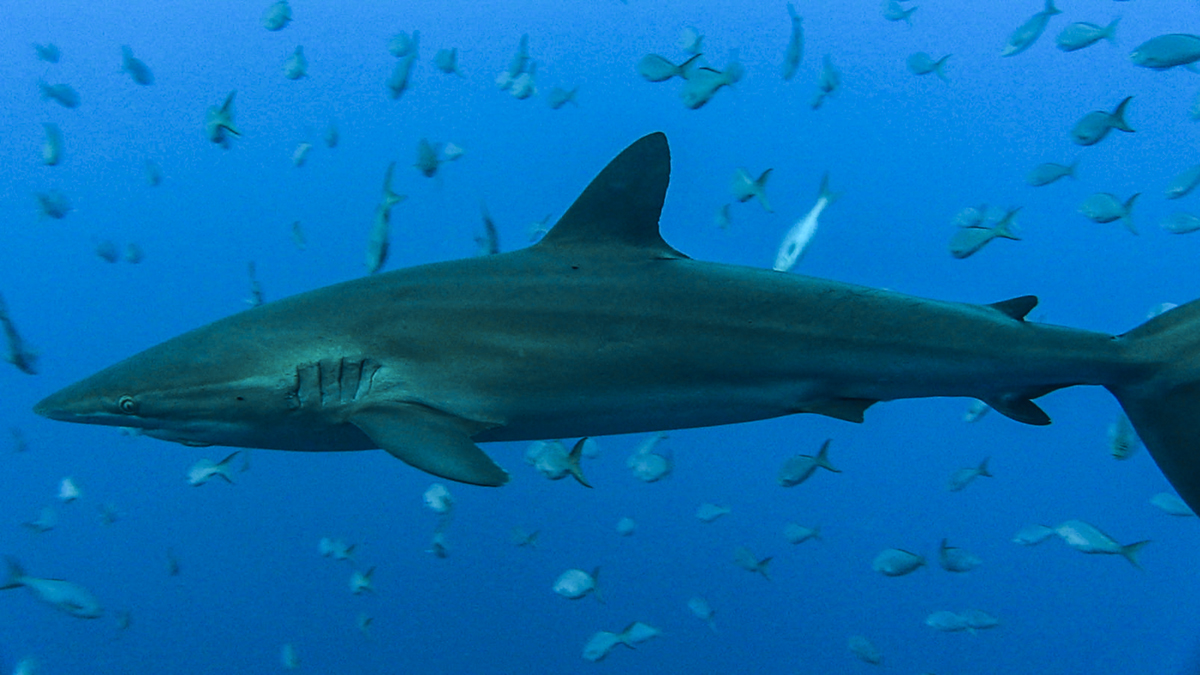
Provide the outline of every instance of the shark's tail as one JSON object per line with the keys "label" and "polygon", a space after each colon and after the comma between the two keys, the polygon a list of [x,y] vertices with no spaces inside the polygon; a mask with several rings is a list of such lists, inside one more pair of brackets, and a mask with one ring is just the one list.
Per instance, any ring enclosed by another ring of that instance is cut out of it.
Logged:
{"label": "shark's tail", "polygon": [[1134,364],[1146,370],[1107,387],[1116,397],[1132,422],[1139,436],[1166,477],[1193,510],[1200,507],[1200,299],[1171,310],[1154,318],[1118,339],[1128,342],[1129,356]]}

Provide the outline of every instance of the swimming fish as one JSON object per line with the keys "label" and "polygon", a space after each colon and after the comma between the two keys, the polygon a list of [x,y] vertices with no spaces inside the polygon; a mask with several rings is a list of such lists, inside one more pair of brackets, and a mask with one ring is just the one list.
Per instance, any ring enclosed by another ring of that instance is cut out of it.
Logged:
{"label": "swimming fish", "polygon": [[718,632],[713,619],[715,614],[714,610],[706,599],[700,596],[694,596],[687,601],[688,608],[695,617],[705,622],[713,632]]}
{"label": "swimming fish", "polygon": [[301,142],[293,152],[291,159],[293,166],[298,168],[304,166],[307,160],[307,158],[313,147],[309,142]]}
{"label": "swimming fish", "polygon": [[291,56],[285,61],[284,68],[284,74],[285,78],[293,81],[305,77],[307,73],[308,62],[304,54],[302,46],[297,46]]}
{"label": "swimming fish", "polygon": [[1165,191],[1165,195],[1167,199],[1177,199],[1187,195],[1200,183],[1200,163],[1182,172],[1172,179]]}
{"label": "swimming fish", "polygon": [[240,137],[241,133],[237,128],[234,121],[234,110],[233,106],[236,90],[230,92],[220,107],[210,106],[207,112],[205,124],[206,133],[210,141],[221,146],[225,149],[230,149],[230,135]]}
{"label": "swimming fish", "polygon": [[63,137],[61,131],[57,125],[53,123],[44,123],[45,139],[42,146],[42,155],[43,163],[48,166],[55,166],[61,162],[63,149]]}
{"label": "swimming fish", "polygon": [[609,164],[545,237],[527,249],[426,265],[352,280],[250,309],[174,338],[53,393],[34,405],[35,413],[58,421],[141,428],[147,436],[182,443],[313,451],[383,449],[409,464],[445,479],[496,487],[510,477],[477,443],[633,433],[725,424],[810,412],[861,423],[867,408],[883,400],[945,396],[975,397],[1015,421],[1044,426],[1051,419],[1033,400],[1068,385],[1103,386],[1114,394],[1169,481],[1188,504],[1200,504],[1200,393],[1193,393],[1200,348],[1200,303],[1183,304],[1120,336],[1025,321],[1038,302],[1031,295],[986,305],[936,301],[818,278],[690,259],[664,242],[657,228],[671,170],[666,137],[656,132],[634,143]]}
{"label": "swimming fish", "polygon": [[793,487],[802,483],[812,476],[819,467],[835,473],[842,472],[833,466],[828,457],[828,450],[832,439],[827,439],[822,444],[816,456],[806,455],[796,455],[789,458],[781,467],[777,477],[777,481],[781,487]]}
{"label": "swimming fish", "polygon": [[1123,203],[1114,195],[1110,193],[1095,193],[1086,198],[1079,208],[1079,212],[1094,222],[1104,224],[1120,220],[1132,234],[1138,234],[1131,217],[1133,205],[1141,193],[1135,193]]}
{"label": "swimming fish", "polygon": [[249,287],[249,295],[244,301],[252,307],[257,307],[264,304],[265,298],[262,287],[256,275],[256,266],[254,261],[247,262],[247,268]]}
{"label": "swimming fish", "polygon": [[65,83],[51,84],[39,80],[38,82],[42,100],[52,100],[69,109],[77,108],[81,102],[80,96],[73,87]]}
{"label": "swimming fish", "polygon": [[214,478],[220,478],[233,485],[232,474],[232,462],[241,452],[236,450],[217,463],[205,457],[199,460],[188,470],[188,483],[192,486],[197,486],[205,484]]}
{"label": "swimming fish", "polygon": [[667,434],[661,432],[652,435],[642,442],[626,462],[626,466],[631,469],[635,477],[644,482],[655,482],[669,475],[673,468],[673,455],[670,451],[660,452],[657,447],[661,441],[667,438]]}
{"label": "swimming fish", "polygon": [[338,127],[335,121],[330,121],[323,136],[326,147],[331,149],[338,146],[340,139],[340,135]]}
{"label": "swimming fish", "polygon": [[416,53],[419,48],[420,30],[414,30],[411,35],[409,33],[402,31],[393,36],[389,41],[388,46],[388,51],[393,57],[400,58]]}
{"label": "swimming fish", "polygon": [[1117,17],[1105,27],[1085,22],[1072,23],[1061,31],[1056,38],[1056,44],[1060,50],[1067,52],[1079,50],[1103,40],[1107,40],[1115,45],[1115,31],[1121,17]]}
{"label": "swimming fish", "polygon": [[79,500],[82,496],[82,492],[72,477],[66,477],[60,480],[57,496],[58,500],[64,504]]}
{"label": "swimming fish", "polygon": [[647,624],[640,622],[634,622],[628,626],[620,633],[601,631],[593,634],[585,646],[583,653],[583,659],[590,661],[597,662],[604,659],[616,645],[622,644],[633,649],[638,644],[661,635],[661,631]]}
{"label": "swimming fish", "polygon": [[1187,212],[1177,211],[1164,218],[1160,223],[1161,228],[1175,234],[1183,234],[1200,231],[1200,216]]}
{"label": "swimming fish", "polygon": [[1197,515],[1185,502],[1176,495],[1168,492],[1160,492],[1151,497],[1149,502],[1164,512],[1170,515],[1182,517],[1193,517]]}
{"label": "swimming fish", "polygon": [[973,570],[982,564],[982,560],[978,557],[963,549],[947,545],[949,540],[942,538],[939,548],[939,565],[948,572],[963,573]]}
{"label": "swimming fish", "polygon": [[122,53],[122,70],[128,74],[135,83],[144,86],[152,85],[155,80],[152,72],[146,64],[141,60],[134,56],[132,50],[129,46],[126,45],[121,47]]}
{"label": "swimming fish", "polygon": [[600,570],[597,566],[590,574],[582,570],[576,569],[570,569],[562,573],[553,584],[552,590],[561,596],[570,599],[579,599],[589,594],[594,594],[597,600],[603,602],[598,591],[598,578]]}
{"label": "swimming fish", "polygon": [[894,22],[903,21],[911,26],[911,15],[919,8],[915,5],[909,8],[905,8],[901,3],[896,0],[885,0],[883,4],[883,16],[886,20]]}
{"label": "swimming fish", "polygon": [[18,331],[9,313],[5,300],[0,295],[0,328],[3,332],[5,337],[5,349],[3,353],[3,359],[25,373],[31,375],[38,374],[36,363],[39,355],[28,346]]}
{"label": "swimming fish", "polygon": [[433,62],[436,68],[441,72],[447,74],[453,74],[463,78],[462,74],[458,69],[457,52],[457,48],[444,48],[436,52]]}
{"label": "swimming fish", "polygon": [[373,566],[362,572],[355,570],[352,574],[349,583],[349,587],[352,594],[357,595],[361,595],[365,593],[374,593],[373,576],[376,568]]}
{"label": "swimming fish", "polygon": [[1053,0],[1046,0],[1043,10],[1033,15],[1012,33],[1002,51],[1000,56],[1012,56],[1027,50],[1042,34],[1050,18],[1062,12],[1055,7]]}
{"label": "swimming fish", "polygon": [[1082,146],[1090,146],[1104,139],[1113,128],[1128,133],[1136,132],[1124,119],[1127,107],[1133,96],[1128,96],[1121,101],[1111,113],[1102,110],[1089,112],[1078,121],[1071,131],[1072,141]]}
{"label": "swimming fish", "polygon": [[57,511],[51,506],[45,506],[40,510],[37,518],[33,520],[21,523],[25,527],[36,533],[45,533],[55,528],[58,523],[58,518]]}
{"label": "swimming fish", "polygon": [[800,544],[810,540],[821,540],[821,526],[811,527],[807,527],[794,523],[788,523],[784,528],[783,533],[785,540],[794,545]]}
{"label": "swimming fish", "polygon": [[1136,65],[1157,70],[1165,70],[1178,66],[1186,66],[1200,60],[1200,36],[1189,34],[1168,34],[1155,37],[1139,45],[1130,55],[1131,61]]}
{"label": "swimming fish", "polygon": [[383,183],[381,200],[376,208],[368,240],[366,263],[368,274],[374,274],[382,268],[386,261],[389,248],[390,234],[390,213],[392,208],[405,200],[408,196],[395,193],[390,186],[395,163],[393,162],[387,168]]}
{"label": "swimming fish", "polygon": [[58,63],[61,56],[61,50],[54,43],[38,44],[33,45],[37,59],[50,63]]}
{"label": "swimming fish", "polygon": [[797,14],[793,4],[789,2],[786,7],[791,20],[791,31],[789,41],[785,55],[781,73],[784,80],[791,80],[797,71],[802,58],[803,50],[803,39],[802,18]]}
{"label": "swimming fish", "polygon": [[292,15],[290,6],[286,0],[279,0],[272,4],[265,10],[261,20],[262,25],[269,31],[278,31],[283,29],[286,25],[292,21]]}
{"label": "swimming fish", "polygon": [[1137,559],[1137,555],[1141,548],[1150,542],[1149,540],[1123,545],[1091,524],[1077,520],[1069,520],[1056,527],[1055,532],[1070,547],[1081,552],[1091,554],[1112,554],[1121,555],[1137,568],[1141,567]]}
{"label": "swimming fish", "polygon": [[696,518],[705,523],[711,523],[731,512],[730,508],[725,506],[708,503],[703,503],[697,509],[696,514]]}
{"label": "swimming fish", "polygon": [[950,82],[944,71],[946,63],[953,54],[948,54],[939,59],[935,60],[926,52],[915,52],[908,57],[906,64],[909,71],[913,74],[919,76],[923,76],[932,73],[945,82]]}
{"label": "swimming fish", "polygon": [[872,569],[881,574],[891,577],[903,576],[911,573],[924,566],[926,562],[924,557],[906,550],[890,548],[882,551],[876,555],[872,562]]}
{"label": "swimming fish", "polygon": [[1078,166],[1078,160],[1069,165],[1065,165],[1054,163],[1043,163],[1038,165],[1028,173],[1025,180],[1028,185],[1036,187],[1048,185],[1066,177],[1076,178],[1075,172]]}
{"label": "swimming fish", "polygon": [[518,547],[538,548],[537,542],[540,531],[536,530],[529,532],[519,527],[513,527],[510,532],[510,542],[514,545]]}
{"label": "swimming fish", "polygon": [[542,452],[538,455],[534,468],[551,480],[559,480],[569,475],[573,476],[577,482],[586,487],[591,488],[583,473],[580,462],[582,455],[582,451],[587,440],[586,437],[577,441],[569,454],[561,444],[547,444]]}
{"label": "swimming fish", "polygon": [[639,61],[636,68],[638,73],[645,79],[651,82],[660,82],[669,80],[675,77],[682,77],[694,65],[698,65],[702,55],[697,54],[676,65],[664,57],[656,54],[648,54]]}
{"label": "swimming fish", "polygon": [[1038,524],[1032,524],[1024,527],[1018,531],[1012,540],[1013,543],[1029,546],[1037,545],[1044,541],[1056,533],[1055,528],[1050,527]]}
{"label": "swimming fish", "polygon": [[347,544],[344,540],[322,537],[318,543],[318,552],[324,557],[328,557],[338,561],[355,561],[354,555],[356,544]]}
{"label": "swimming fish", "polygon": [[948,484],[948,490],[956,492],[964,489],[976,478],[981,476],[986,477],[993,477],[988,468],[988,462],[991,457],[985,457],[977,467],[970,467],[958,469],[952,474]]}
{"label": "swimming fish", "polygon": [[561,108],[568,103],[572,103],[578,106],[576,98],[578,87],[573,88],[569,90],[555,86],[546,95],[547,104],[551,109],[556,110]]}
{"label": "swimming fish", "polygon": [[817,110],[823,106],[825,100],[839,88],[841,81],[841,76],[840,72],[833,64],[830,56],[827,54],[823,56],[822,69],[818,82],[818,91],[810,102],[810,106],[813,110]]}
{"label": "swimming fish", "polygon": [[520,39],[518,48],[510,59],[508,67],[500,72],[496,78],[496,83],[501,90],[509,90],[517,77],[524,73],[530,61],[530,57],[528,47],[528,34],[523,34]]}
{"label": "swimming fish", "polygon": [[1107,429],[1107,435],[1109,450],[1112,457],[1118,460],[1125,460],[1131,457],[1138,447],[1139,440],[1131,422],[1125,412],[1119,412]]}
{"label": "swimming fish", "polygon": [[407,88],[411,74],[412,68],[416,61],[418,54],[414,51],[400,58],[395,65],[390,76],[385,82],[385,86],[388,91],[390,98],[394,100],[399,99]]}
{"label": "swimming fish", "polygon": [[683,78],[685,82],[680,92],[680,96],[686,108],[695,110],[704,106],[722,87],[731,86],[740,81],[744,74],[744,66],[739,60],[737,50],[732,50],[724,71],[702,65],[694,68],[681,66]]}
{"label": "swimming fish", "polygon": [[628,517],[622,517],[618,522],[616,526],[616,532],[621,536],[626,537],[631,536],[636,532],[637,526],[636,522],[632,519]]}
{"label": "swimming fish", "polygon": [[958,227],[949,244],[949,250],[952,256],[957,259],[965,259],[982,249],[985,245],[998,238],[1014,240],[1021,240],[1013,231],[1014,219],[1022,207],[1009,208],[1003,217],[992,226],[988,227],[985,222],[979,226]]}
{"label": "swimming fish", "polygon": [[448,516],[452,514],[455,505],[455,501],[449,490],[443,485],[439,483],[434,483],[429,486],[422,495],[425,506],[440,516]]}
{"label": "swimming fish", "polygon": [[103,615],[103,610],[97,599],[91,592],[79,585],[65,580],[40,578],[27,575],[18,561],[11,557],[7,557],[8,571],[8,579],[0,588],[2,590],[25,587],[39,600],[63,612],[75,617],[89,619],[98,618]]}
{"label": "swimming fish", "polygon": [[772,581],[767,568],[773,557],[769,557],[758,559],[747,547],[740,546],[735,549],[733,561],[735,565],[750,572],[759,574],[768,581]]}
{"label": "swimming fish", "polygon": [[738,167],[731,182],[731,190],[736,199],[742,203],[755,198],[768,214],[773,212],[766,194],[766,184],[773,169],[769,168],[763,171],[757,178],[753,178],[746,169]]}
{"label": "swimming fish", "polygon": [[66,194],[56,189],[52,189],[44,193],[41,192],[35,193],[42,215],[48,217],[55,219],[63,219],[73,209],[70,201]]}
{"label": "swimming fish", "polygon": [[147,159],[144,163],[144,173],[147,185],[151,187],[155,187],[161,184],[162,180],[162,169],[152,160]]}
{"label": "swimming fish", "polygon": [[[778,250],[773,267],[775,271],[788,272],[798,264],[817,230],[819,217],[827,206],[837,200],[840,195],[831,191],[828,185],[828,172],[822,176],[817,202],[804,217],[796,221],[785,235]],[[765,205],[765,190],[756,194]],[[764,190],[766,171],[760,179],[764,181]]]}

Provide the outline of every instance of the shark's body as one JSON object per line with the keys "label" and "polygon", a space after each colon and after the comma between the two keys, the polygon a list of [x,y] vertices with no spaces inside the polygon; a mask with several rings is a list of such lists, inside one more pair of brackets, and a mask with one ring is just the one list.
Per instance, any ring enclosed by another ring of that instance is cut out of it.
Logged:
{"label": "shark's body", "polygon": [[1159,464],[1193,508],[1200,504],[1200,307],[1189,303],[1122,337],[1024,322],[1037,299],[1027,296],[989,306],[943,302],[798,275],[691,260],[662,241],[657,226],[670,170],[665,136],[653,133],[629,147],[600,174],[541,243],[521,251],[415,267],[326,287],[237,314],[156,346],[39,402],[37,412],[66,421],[141,427],[148,435],[184,443],[315,451],[383,448],[412,465],[446,478],[484,485],[502,484],[508,477],[475,443],[614,434],[735,423],[808,411],[861,422],[863,410],[876,401],[933,396],[975,396],[1022,423],[1045,424],[1050,419],[1030,400],[1060,387],[1081,384],[1104,385],[1118,395]]}

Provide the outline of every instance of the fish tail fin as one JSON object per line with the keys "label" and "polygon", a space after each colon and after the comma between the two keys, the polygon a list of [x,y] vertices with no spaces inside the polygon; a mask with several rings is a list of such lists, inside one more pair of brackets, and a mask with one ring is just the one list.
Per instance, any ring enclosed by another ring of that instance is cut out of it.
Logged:
{"label": "fish tail fin", "polygon": [[1123,204],[1122,208],[1123,212],[1121,218],[1122,221],[1129,230],[1134,234],[1138,234],[1132,220],[1132,209],[1135,202],[1141,193],[1135,193]]}
{"label": "fish tail fin", "polygon": [[1152,541],[1150,539],[1141,541],[1121,546],[1120,549],[1120,554],[1132,564],[1135,568],[1142,569],[1137,557],[1139,550]]}
{"label": "fish tail fin", "polygon": [[812,528],[812,538],[819,541],[823,541],[822,532],[822,526],[818,525]]}
{"label": "fish tail fin", "polygon": [[990,460],[990,457],[985,457],[979,465],[976,471],[978,476],[987,477],[995,477],[989,471],[988,464]]}
{"label": "fish tail fin", "polygon": [[756,566],[756,571],[764,577],[768,581],[773,581],[769,573],[769,563],[773,560],[773,556],[769,556],[758,562]]}
{"label": "fish tail fin", "polygon": [[1119,103],[1110,116],[1110,123],[1112,127],[1122,131],[1131,133],[1136,130],[1130,127],[1125,119],[1125,114],[1127,107],[1133,96],[1128,96]]}
{"label": "fish tail fin", "polygon": [[1054,0],[1046,0],[1045,5],[1043,12],[1048,15],[1053,15],[1061,13],[1061,10],[1057,8],[1054,4]]}
{"label": "fish tail fin", "polygon": [[10,556],[5,557],[8,569],[8,575],[6,580],[3,585],[0,585],[0,590],[4,590],[16,588],[24,585],[23,579],[26,575],[20,563],[14,558]]}
{"label": "fish tail fin", "polygon": [[823,443],[817,455],[814,459],[816,465],[832,472],[839,473],[842,471],[833,466],[828,457],[828,450],[832,439],[826,439]]}
{"label": "fish tail fin", "polygon": [[579,440],[573,447],[568,456],[568,470],[573,477],[582,485],[588,488],[593,488],[585,477],[581,465],[582,452],[585,445],[589,438],[585,437]]}
{"label": "fish tail fin", "polygon": [[822,177],[819,192],[818,201],[824,199],[827,205],[831,204],[836,201],[841,197],[841,193],[833,192],[829,187],[829,173],[825,172]]}
{"label": "fish tail fin", "polygon": [[1122,406],[1138,435],[1169,482],[1193,510],[1200,508],[1200,300],[1194,300],[1157,316],[1116,339],[1126,343],[1129,361],[1136,372],[1106,385]]}
{"label": "fish tail fin", "polygon": [[1118,16],[1111,21],[1105,28],[1103,32],[1104,38],[1110,43],[1116,45],[1115,32],[1117,27],[1122,17]]}
{"label": "fish tail fin", "polygon": [[768,167],[754,182],[754,195],[765,210],[770,213],[773,213],[773,210],[769,203],[766,193],[766,184],[773,169]]}
{"label": "fish tail fin", "polygon": [[943,81],[949,83],[950,81],[944,70],[946,64],[949,58],[951,58],[952,54],[948,54],[943,57],[934,64],[934,72],[936,76]]}
{"label": "fish tail fin", "polygon": [[215,468],[216,474],[230,484],[234,483],[231,473],[231,468],[233,460],[239,455],[241,451],[234,451],[219,462]]}
{"label": "fish tail fin", "polygon": [[599,581],[600,567],[598,566],[593,569],[591,576],[593,584],[592,594],[596,600],[602,604],[606,604],[606,602],[601,591],[601,587]]}
{"label": "fish tail fin", "polygon": [[1064,176],[1074,179],[1078,179],[1077,178],[1076,172],[1078,168],[1080,160],[1078,158],[1068,166]]}
{"label": "fish tail fin", "polygon": [[1019,241],[1020,237],[1014,232],[1015,217],[1022,207],[1016,207],[1008,210],[1003,218],[997,222],[994,228],[994,236]]}

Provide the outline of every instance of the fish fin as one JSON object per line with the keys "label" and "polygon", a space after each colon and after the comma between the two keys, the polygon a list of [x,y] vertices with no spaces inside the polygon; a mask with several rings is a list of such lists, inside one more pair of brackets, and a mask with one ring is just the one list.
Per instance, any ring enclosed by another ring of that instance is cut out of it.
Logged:
{"label": "fish fin", "polygon": [[836,201],[841,197],[841,193],[833,192],[829,187],[829,174],[827,170],[823,175],[819,190],[818,201],[824,199],[827,205],[834,203]]}
{"label": "fish fin", "polygon": [[600,567],[598,566],[593,569],[591,574],[593,585],[591,593],[596,600],[602,604],[607,604],[601,592],[601,588],[599,582]]}
{"label": "fish fin", "polygon": [[990,456],[984,458],[976,470],[978,476],[985,477],[995,477],[989,471],[988,464],[990,460]]}
{"label": "fish fin", "polygon": [[814,459],[816,465],[820,467],[835,473],[839,473],[842,471],[833,466],[828,458],[828,450],[832,439],[826,439],[823,443],[817,455]]}
{"label": "fish fin", "polygon": [[1027,424],[1041,426],[1050,424],[1052,419],[1028,397],[1022,393],[1018,394],[1005,394],[993,397],[989,397],[982,400],[998,412],[1015,421]]}
{"label": "fish fin", "polygon": [[1110,115],[1110,126],[1124,132],[1136,132],[1128,124],[1124,118],[1126,109],[1133,96],[1128,96],[1120,102]]}
{"label": "fish fin", "polygon": [[568,456],[568,470],[573,477],[582,485],[588,488],[593,488],[585,478],[581,466],[582,451],[589,438],[585,437],[579,440],[573,447]]}
{"label": "fish fin", "polygon": [[659,220],[670,176],[670,153],[665,133],[655,132],[640,139],[629,146],[608,164],[593,180],[562,217],[534,248],[553,251],[589,249],[636,250],[658,259],[687,259],[685,255],[675,250],[664,241],[659,232]]}
{"label": "fish fin", "polygon": [[349,421],[361,430],[377,445],[407,464],[431,474],[451,480],[482,486],[499,486],[508,482],[510,476],[473,442],[469,436],[480,429],[472,422],[417,404],[391,404],[367,407],[352,414]]}
{"label": "fish fin", "polygon": [[1142,569],[1137,557],[1137,555],[1142,547],[1151,542],[1151,540],[1145,540],[1120,546],[1120,554],[1130,562],[1136,569]]}
{"label": "fish fin", "polygon": [[1192,301],[1155,317],[1117,339],[1128,343],[1128,362],[1141,365],[1138,372],[1150,371],[1148,375],[1127,376],[1105,386],[1117,397],[1138,435],[1165,476],[1185,502],[1194,510],[1200,509],[1200,301]]}
{"label": "fish fin", "polygon": [[1131,232],[1136,235],[1138,233],[1132,221],[1132,209],[1134,204],[1141,193],[1134,193],[1122,206],[1123,211],[1121,218],[1122,221]]}
{"label": "fish fin", "polygon": [[769,563],[773,560],[773,556],[769,556],[757,562],[756,571],[762,575],[767,581],[773,581],[768,570]]}
{"label": "fish fin", "polygon": [[879,401],[871,399],[841,398],[832,398],[804,404],[797,412],[819,414],[849,422],[862,423],[865,410]]}
{"label": "fish fin", "polygon": [[1038,300],[1037,296],[1027,295],[989,304],[987,306],[997,310],[1010,317],[1019,321],[1024,321],[1029,312],[1037,306]]}
{"label": "fish fin", "polygon": [[8,569],[8,575],[6,580],[0,588],[2,590],[17,588],[25,584],[21,581],[26,575],[21,565],[14,557],[6,556],[5,558]]}

